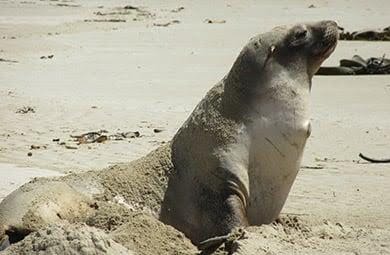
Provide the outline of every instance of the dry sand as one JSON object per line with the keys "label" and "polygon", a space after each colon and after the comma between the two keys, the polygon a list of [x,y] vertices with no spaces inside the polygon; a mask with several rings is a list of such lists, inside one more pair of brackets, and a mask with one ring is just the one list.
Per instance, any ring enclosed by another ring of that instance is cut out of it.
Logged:
{"label": "dry sand", "polygon": [[103,232],[87,226],[80,225],[58,224],[54,224],[33,233],[17,244],[12,246],[2,253],[10,255],[53,254],[70,254],[74,255],[78,254],[83,255],[102,255],[106,254],[119,255],[133,255],[133,253],[121,245],[112,240]]}
{"label": "dry sand", "polygon": [[[99,169],[120,162],[127,162],[137,158],[169,140],[207,90],[225,75],[244,43],[253,35],[281,24],[320,19],[333,19],[348,30],[390,26],[390,2],[386,0],[376,1],[215,1],[86,1],[5,1],[0,1],[0,59],[18,62],[0,61],[0,162],[8,164],[0,164],[0,200],[29,177],[62,173]],[[368,164],[358,159],[358,152],[377,157],[390,157],[390,76],[317,77],[313,78],[312,113],[312,134],[306,148],[302,170],[297,178],[282,215],[295,215],[307,232],[283,222],[274,226],[248,229],[248,239],[240,240],[233,245],[238,250],[244,242],[259,245],[241,254],[249,254],[255,250],[280,254],[390,254],[390,164]],[[338,60],[358,54],[364,57],[390,55],[390,42],[342,42],[325,65],[336,65]],[[111,135],[119,132],[140,131],[141,137],[98,143],[77,145],[69,135],[106,129]],[[143,8],[134,10],[120,8],[130,4]],[[205,19],[227,22],[214,24],[204,23]],[[24,171],[14,165],[32,168]],[[98,20],[118,22],[89,22]],[[28,113],[16,113],[22,109]],[[153,132],[157,128],[163,132]]]}

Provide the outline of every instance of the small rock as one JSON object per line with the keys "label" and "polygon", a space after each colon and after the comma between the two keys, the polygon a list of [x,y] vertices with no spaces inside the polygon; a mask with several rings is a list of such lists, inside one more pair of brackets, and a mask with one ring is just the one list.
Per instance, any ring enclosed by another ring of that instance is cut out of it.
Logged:
{"label": "small rock", "polygon": [[65,145],[65,148],[68,149],[77,149],[77,147],[68,145]]}
{"label": "small rock", "polygon": [[309,8],[315,8],[317,7],[313,4],[312,4],[307,7]]}
{"label": "small rock", "polygon": [[205,19],[204,22],[210,24],[221,24],[226,23],[226,20],[217,20]]}
{"label": "small rock", "polygon": [[100,143],[104,142],[108,140],[108,137],[106,135],[102,135],[100,136],[96,139],[95,140],[94,142]]}
{"label": "small rock", "polygon": [[50,55],[46,56],[41,56],[40,59],[51,59],[55,56],[53,55]]}
{"label": "small rock", "polygon": [[170,10],[172,11],[170,12],[177,13],[182,11],[186,8],[183,7],[179,7],[175,9]]}
{"label": "small rock", "polygon": [[131,5],[127,5],[123,7],[123,9],[130,10],[137,10],[140,8]]}
{"label": "small rock", "polygon": [[153,130],[154,133],[159,133],[165,131],[162,129],[156,128],[154,129]]}
{"label": "small rock", "polygon": [[32,156],[32,152],[28,152],[27,155],[27,156],[31,157]]}
{"label": "small rock", "polygon": [[54,142],[59,142],[60,140],[60,138],[55,138],[51,140]]}
{"label": "small rock", "polygon": [[140,137],[140,132],[136,131],[134,132],[129,132],[123,133],[123,136],[126,138],[135,138]]}

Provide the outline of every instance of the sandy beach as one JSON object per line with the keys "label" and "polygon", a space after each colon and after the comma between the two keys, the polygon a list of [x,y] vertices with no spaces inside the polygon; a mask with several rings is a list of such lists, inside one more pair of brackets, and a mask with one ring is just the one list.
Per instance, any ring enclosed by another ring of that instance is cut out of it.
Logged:
{"label": "sandy beach", "polygon": [[[38,0],[20,1],[2,0],[0,4],[0,165],[0,201],[13,190],[34,177],[58,175],[100,169],[123,162],[129,162],[168,142],[206,92],[227,73],[242,47],[252,36],[283,24],[326,19],[336,20],[339,25],[351,31],[366,28],[382,28],[390,25],[390,2],[385,0],[369,1],[302,1],[106,1],[98,0],[50,1]],[[374,76],[314,76],[312,91],[312,133],[305,150],[302,167],[281,215],[298,216],[305,226],[312,229],[323,224],[330,227],[304,238],[296,231],[282,238],[263,235],[262,242],[276,254],[390,254],[390,164],[371,164],[359,158],[359,153],[378,158],[390,158],[390,79],[388,75]],[[340,41],[334,53],[323,65],[337,65],[339,60],[358,54],[365,58],[390,56],[390,42]],[[101,143],[79,144],[73,136],[96,131],[113,138]],[[138,134],[118,138],[118,134]],[[250,235],[244,242],[250,242],[254,237]]]}

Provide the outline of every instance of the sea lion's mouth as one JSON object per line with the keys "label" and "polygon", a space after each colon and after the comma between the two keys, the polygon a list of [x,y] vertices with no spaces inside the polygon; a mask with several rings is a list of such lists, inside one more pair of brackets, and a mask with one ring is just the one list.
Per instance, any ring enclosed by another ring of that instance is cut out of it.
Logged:
{"label": "sea lion's mouth", "polygon": [[322,57],[321,58],[325,59],[329,57],[333,52],[335,49],[337,45],[337,41],[335,42],[334,43],[330,45],[318,54],[318,55]]}
{"label": "sea lion's mouth", "polygon": [[312,47],[312,51],[309,60],[309,65],[308,70],[309,74],[314,75],[320,67],[323,62],[333,53],[337,45],[338,40],[339,36],[337,24],[332,21],[327,21],[318,23],[313,29],[314,33],[313,33],[315,41]]}
{"label": "sea lion's mouth", "polygon": [[323,38],[319,44],[319,50],[315,56],[321,58],[319,59],[324,60],[327,58],[332,54],[335,49],[337,45],[339,35],[338,32],[337,28],[336,28],[332,26],[326,29],[325,34]]}

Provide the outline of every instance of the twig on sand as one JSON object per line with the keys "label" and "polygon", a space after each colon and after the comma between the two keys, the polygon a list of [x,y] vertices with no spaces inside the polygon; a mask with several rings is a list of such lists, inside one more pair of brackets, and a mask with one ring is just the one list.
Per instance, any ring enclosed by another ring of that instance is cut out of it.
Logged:
{"label": "twig on sand", "polygon": [[301,166],[302,169],[324,169],[324,166],[320,165],[316,165],[318,166]]}
{"label": "twig on sand", "polygon": [[126,20],[122,19],[84,19],[84,22],[126,22]]}
{"label": "twig on sand", "polygon": [[82,5],[73,4],[59,3],[55,5],[58,5],[56,6],[63,7],[79,7]]}
{"label": "twig on sand", "polygon": [[14,63],[18,63],[18,61],[12,60],[1,58],[0,57],[0,62],[5,62]]}
{"label": "twig on sand", "polygon": [[359,153],[359,157],[363,159],[372,163],[390,163],[390,158],[384,159],[377,159],[371,158],[366,156],[361,153]]}
{"label": "twig on sand", "polygon": [[173,24],[178,24],[181,22],[178,20],[172,20],[172,21],[164,23],[153,23],[153,26],[164,27],[166,27]]}

